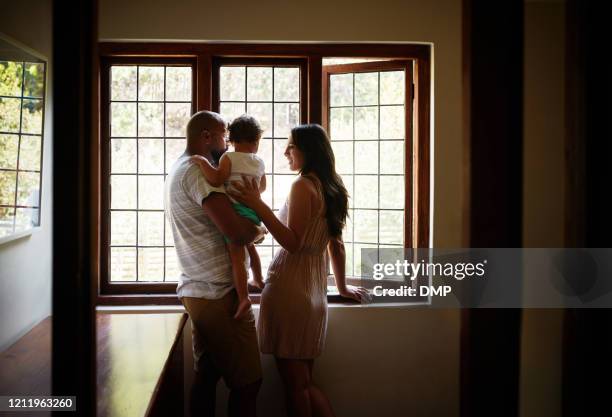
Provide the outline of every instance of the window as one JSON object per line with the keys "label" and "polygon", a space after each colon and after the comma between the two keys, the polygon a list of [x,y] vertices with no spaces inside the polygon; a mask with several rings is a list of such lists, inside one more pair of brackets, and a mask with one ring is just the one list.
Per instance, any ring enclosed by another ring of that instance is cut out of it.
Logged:
{"label": "window", "polygon": [[5,41],[0,39],[0,113],[0,240],[8,239],[12,236],[17,236],[40,225],[43,135],[45,96],[46,64],[43,60]]}
{"label": "window", "polygon": [[106,166],[108,174],[106,216],[108,244],[108,276],[110,282],[176,282],[179,275],[171,230],[165,218],[163,203],[163,191],[165,178],[171,166],[185,148],[185,127],[194,109],[193,67],[191,61],[140,60],[138,64],[108,62],[105,68],[105,114],[108,139],[105,144]]}
{"label": "window", "polygon": [[344,233],[346,252],[346,274],[361,278],[361,248],[402,248],[405,244],[405,236],[411,235],[405,229],[405,209],[410,206],[410,193],[406,191],[411,182],[409,164],[406,159],[406,144],[412,141],[412,61],[357,62],[337,64],[337,60],[325,60],[323,64],[324,124],[330,135],[338,170],[349,192],[349,220]]}
{"label": "window", "polygon": [[[215,74],[213,86],[214,103],[213,109],[229,120],[246,112],[257,118],[264,130],[260,144],[258,154],[264,160],[266,168],[267,188],[261,198],[276,212],[283,206],[295,176],[288,168],[284,153],[291,128],[306,121],[304,89],[306,74],[306,62],[302,60],[252,59],[219,59],[214,62]],[[262,265],[262,271],[265,276],[269,264],[279,246],[269,234],[261,245],[257,246]]]}
{"label": "window", "polygon": [[[198,110],[212,109],[229,120],[245,112],[256,116],[264,128],[259,154],[265,162],[268,187],[263,197],[275,212],[282,207],[295,175],[289,171],[283,154],[291,127],[301,123],[320,123],[329,131],[339,171],[350,193],[350,219],[344,234],[347,250],[347,276],[361,276],[359,255],[361,248],[393,248],[429,246],[429,46],[419,45],[304,45],[168,44],[102,44],[101,48],[101,113],[102,137],[101,262],[100,293],[105,294],[174,293],[178,271],[170,230],[164,218],[162,196],[149,190],[161,189],[169,167],[185,148],[184,128],[191,114]],[[258,248],[265,271],[279,245],[269,235]]]}

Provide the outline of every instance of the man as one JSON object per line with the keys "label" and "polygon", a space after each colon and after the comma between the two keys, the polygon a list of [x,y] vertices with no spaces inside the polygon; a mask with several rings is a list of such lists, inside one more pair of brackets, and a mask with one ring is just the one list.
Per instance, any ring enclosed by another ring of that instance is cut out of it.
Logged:
{"label": "man", "polygon": [[234,211],[223,187],[213,187],[206,180],[196,165],[190,162],[190,156],[200,154],[213,163],[226,150],[227,123],[217,113],[202,111],[193,115],[187,126],[187,148],[181,157],[174,163],[166,180],[165,197],[165,208],[167,217],[171,225],[181,273],[177,293],[191,318],[193,335],[194,367],[196,374],[196,383],[192,391],[191,406],[194,415],[215,416],[216,384],[221,376],[231,391],[228,406],[228,416],[255,416],[256,397],[261,383],[261,365],[252,309],[239,320],[233,318],[237,306],[238,298],[233,286],[231,265],[223,236],[238,244],[249,244],[261,235],[261,229]]}

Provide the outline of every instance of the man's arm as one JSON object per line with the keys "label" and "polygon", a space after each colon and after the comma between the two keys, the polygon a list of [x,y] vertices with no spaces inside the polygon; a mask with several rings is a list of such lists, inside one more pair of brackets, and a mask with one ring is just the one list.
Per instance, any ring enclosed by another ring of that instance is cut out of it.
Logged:
{"label": "man's arm", "polygon": [[231,173],[231,160],[223,154],[219,164],[218,168],[211,165],[210,161],[199,155],[195,155],[190,159],[198,165],[203,175],[211,185],[217,187],[222,186],[229,177]]}
{"label": "man's arm", "polygon": [[240,245],[245,245],[254,241],[261,233],[261,229],[247,219],[237,214],[233,208],[229,199],[226,195],[218,192],[213,192],[203,200],[202,205],[205,212],[224,236],[225,235],[233,243]]}

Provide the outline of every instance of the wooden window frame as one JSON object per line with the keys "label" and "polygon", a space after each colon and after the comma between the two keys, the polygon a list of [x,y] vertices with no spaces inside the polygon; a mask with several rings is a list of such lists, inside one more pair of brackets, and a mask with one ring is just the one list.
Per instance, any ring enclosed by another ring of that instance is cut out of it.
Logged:
{"label": "wooden window frame", "polygon": [[[300,108],[299,120],[301,124],[308,123],[308,62],[306,58],[280,58],[258,57],[236,57],[232,58],[222,57],[213,57],[212,64],[212,111],[220,113],[220,107],[221,101],[219,96],[220,90],[220,69],[225,66],[264,67],[298,67],[300,70],[300,92],[299,96]],[[270,207],[276,214],[280,208],[276,205],[274,194],[275,182],[274,175],[289,176],[292,174],[271,172],[274,167],[274,162],[270,166],[266,166],[267,186],[271,191],[273,204]],[[274,142],[283,139],[275,136],[272,138],[261,139],[264,140],[273,140],[272,149],[272,160],[274,161]],[[272,251],[279,246],[274,240],[271,245],[267,245],[262,248],[270,248]],[[256,294],[262,291],[256,288],[252,294]],[[275,100],[272,96],[272,106],[274,109]],[[245,96],[245,103],[249,103],[247,95]],[[274,124],[274,116],[269,123]]]}
{"label": "wooden window frame", "polygon": [[[176,284],[123,283],[117,284],[108,282],[108,256],[102,256],[109,251],[108,218],[108,199],[101,194],[108,181],[110,153],[103,150],[108,122],[108,109],[104,110],[106,89],[109,63],[142,63],[159,61],[168,62],[173,58],[193,62],[193,87],[195,111],[218,109],[218,97],[214,97],[213,83],[218,79],[218,65],[228,62],[234,63],[267,62],[271,63],[298,62],[306,77],[302,77],[300,101],[305,100],[300,112],[301,121],[324,124],[324,80],[322,60],[327,57],[342,58],[359,57],[386,60],[410,60],[413,64],[413,111],[410,123],[413,135],[412,152],[406,149],[406,157],[410,157],[411,175],[406,175],[407,180],[412,178],[410,204],[406,206],[406,213],[411,206],[413,213],[406,225],[411,247],[426,248],[431,246],[430,217],[430,169],[431,117],[431,44],[367,43],[278,43],[183,43],[101,42],[99,46],[100,62],[96,103],[100,106],[100,124],[94,140],[97,146],[93,153],[92,173],[94,177],[91,197],[97,209],[92,219],[92,230],[95,234],[93,287],[98,305],[180,304],[175,292]],[[342,301],[341,296],[328,296],[329,302]],[[259,301],[256,294],[254,300]]]}
{"label": "wooden window frame", "polygon": [[[417,171],[414,166],[416,162],[413,157],[415,135],[413,117],[414,86],[413,81],[413,60],[391,60],[331,65],[323,67],[322,89],[323,93],[323,127],[330,133],[328,109],[330,109],[329,80],[330,75],[352,73],[375,72],[394,70],[405,70],[405,80],[404,105],[405,123],[404,142],[405,146],[404,183],[404,229],[403,234],[404,238],[403,247],[416,247],[414,224],[416,223],[415,216],[411,214],[416,212],[414,191],[416,190],[414,178]],[[380,176],[380,160],[377,174]],[[353,146],[359,141],[353,139]],[[377,229],[380,235],[380,222]],[[358,281],[359,277],[350,277]],[[375,210],[381,212],[380,207]],[[356,173],[350,175],[354,177]]]}
{"label": "wooden window frame", "polygon": [[[111,216],[110,197],[111,155],[109,150],[111,138],[110,125],[110,82],[110,68],[114,65],[160,65],[169,66],[180,65],[192,67],[192,85],[195,86],[196,70],[196,61],[192,58],[179,58],[175,57],[163,58],[141,58],[101,57],[100,62],[101,73],[100,105],[101,122],[100,127],[102,149],[107,150],[101,152],[101,174],[100,191],[101,203],[100,210],[102,214],[100,218],[100,269],[99,294],[106,294],[169,294],[176,290],[176,283],[115,282],[110,283],[110,230]],[[195,87],[192,91],[192,114],[195,110],[196,93]],[[130,174],[138,177],[140,173]],[[136,249],[138,250],[138,241],[136,241]],[[138,136],[133,140],[139,140]],[[139,209],[134,209],[137,213]],[[164,241],[162,246],[166,246]],[[138,99],[135,103],[139,103]]]}
{"label": "wooden window frame", "polygon": [[306,123],[308,119],[308,92],[307,77],[308,61],[304,58],[280,58],[258,57],[236,57],[232,58],[224,57],[213,57],[212,62],[212,83],[211,87],[212,101],[211,110],[219,113],[220,103],[219,90],[213,86],[219,85],[220,75],[220,68],[223,66],[274,66],[281,67],[283,66],[300,68],[300,103],[304,103],[300,109],[300,117],[301,123]]}

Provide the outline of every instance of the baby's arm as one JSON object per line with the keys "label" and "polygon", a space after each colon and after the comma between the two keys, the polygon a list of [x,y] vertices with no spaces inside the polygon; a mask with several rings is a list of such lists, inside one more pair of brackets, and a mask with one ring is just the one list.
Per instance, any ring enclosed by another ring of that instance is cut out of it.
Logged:
{"label": "baby's arm", "polygon": [[260,194],[265,192],[267,185],[266,181],[266,177],[267,176],[263,175],[260,180],[259,189]]}
{"label": "baby's arm", "polygon": [[219,163],[218,169],[211,165],[207,159],[200,155],[195,155],[191,157],[191,161],[195,163],[199,166],[200,170],[206,179],[212,186],[219,187],[229,178],[231,171],[231,162],[230,158],[223,156],[222,157]]}

